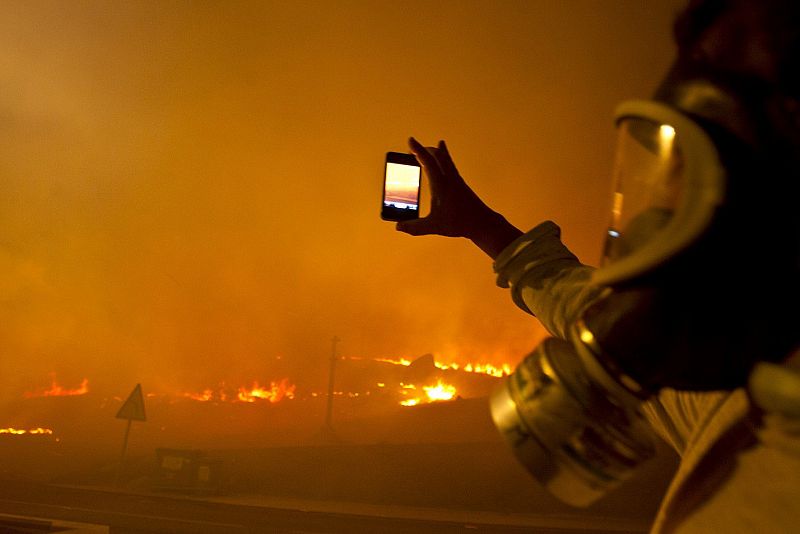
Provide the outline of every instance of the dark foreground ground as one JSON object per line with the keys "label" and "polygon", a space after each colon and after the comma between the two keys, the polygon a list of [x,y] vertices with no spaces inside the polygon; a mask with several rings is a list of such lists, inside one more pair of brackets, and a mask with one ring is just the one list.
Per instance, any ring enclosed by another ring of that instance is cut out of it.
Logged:
{"label": "dark foreground ground", "polygon": [[[508,533],[531,532],[554,533],[593,532],[636,532],[624,524],[614,524],[612,530],[571,517],[518,517],[447,510],[429,510],[327,503],[327,511],[316,510],[320,503],[273,503],[268,499],[256,504],[257,499],[241,502],[150,494],[130,494],[107,490],[58,486],[5,481],[0,489],[0,513],[37,518],[40,526],[44,519],[87,523],[106,528],[110,533],[210,533],[423,533],[450,533],[461,532]],[[16,530],[9,526],[4,530],[3,516],[0,514],[0,532],[18,532],[51,531],[42,529]]]}
{"label": "dark foreground ground", "polygon": [[[316,533],[581,532],[647,532],[675,465],[675,458],[662,446],[661,455],[642,468],[636,477],[587,509],[573,509],[550,496],[518,464],[491,424],[484,398],[363,414],[374,402],[348,418],[349,405],[341,402],[336,435],[320,432],[314,407],[301,403],[273,407],[184,404],[153,405],[147,423],[135,423],[123,467],[119,468],[123,422],[94,409],[92,399],[48,399],[43,405],[60,435],[0,436],[0,514],[94,523],[113,533],[238,533],[243,532]],[[0,520],[0,532],[45,532],[49,530],[8,530]]]}
{"label": "dark foreground ground", "polygon": [[[545,533],[610,532],[646,532],[668,477],[669,464],[657,461],[646,468],[639,477],[588,509],[573,509],[555,500],[535,483],[507,453],[502,443],[448,443],[444,444],[348,445],[219,450],[206,452],[212,475],[204,480],[174,478],[166,479],[163,458],[155,454],[130,458],[124,470],[118,472],[111,460],[99,458],[96,463],[76,462],[78,471],[62,465],[63,473],[49,479],[16,473],[7,462],[5,478],[0,479],[0,513],[106,525],[111,533],[238,533],[243,532],[310,533],[359,533],[540,532]],[[68,456],[60,458],[66,464],[71,463]]]}

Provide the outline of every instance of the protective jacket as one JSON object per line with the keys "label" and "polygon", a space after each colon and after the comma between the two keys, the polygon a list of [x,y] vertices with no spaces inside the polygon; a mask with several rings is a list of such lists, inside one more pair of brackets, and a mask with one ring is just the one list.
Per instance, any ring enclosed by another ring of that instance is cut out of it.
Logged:
{"label": "protective jacket", "polygon": [[[800,350],[781,365],[770,365],[768,379],[752,383],[748,389],[716,392],[695,392],[664,389],[643,404],[643,411],[656,432],[677,451],[681,461],[652,526],[653,533],[692,532],[796,532],[800,525],[800,398],[796,387],[800,378],[800,355]],[[539,225],[510,244],[497,258],[494,265],[498,286],[511,289],[512,300],[522,309],[535,316],[555,336],[567,339],[567,330],[603,289],[591,283],[593,268],[583,264],[560,242],[560,227],[549,221]]]}

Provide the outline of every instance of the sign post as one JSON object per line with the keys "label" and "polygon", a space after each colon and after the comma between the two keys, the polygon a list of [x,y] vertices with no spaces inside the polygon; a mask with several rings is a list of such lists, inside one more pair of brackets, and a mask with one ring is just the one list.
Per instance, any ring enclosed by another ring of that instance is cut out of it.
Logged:
{"label": "sign post", "polygon": [[113,485],[118,486],[127,450],[132,421],[146,421],[144,401],[140,383],[138,383],[125,402],[117,413],[116,418],[127,420],[127,424],[116,477]]}
{"label": "sign post", "polygon": [[334,387],[334,378],[337,359],[336,345],[341,340],[335,336],[332,339],[332,350],[330,360],[330,365],[327,404],[325,424],[325,428],[328,430],[333,430],[332,422]]}

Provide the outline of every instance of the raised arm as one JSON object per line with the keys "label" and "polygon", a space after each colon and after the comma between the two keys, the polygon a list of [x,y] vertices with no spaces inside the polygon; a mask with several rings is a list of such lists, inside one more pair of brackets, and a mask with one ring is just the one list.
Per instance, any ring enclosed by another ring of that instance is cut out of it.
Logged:
{"label": "raised arm", "polygon": [[412,235],[436,235],[468,238],[495,261],[494,269],[498,276],[497,281],[499,287],[510,288],[513,300],[524,311],[536,315],[545,327],[556,336],[565,337],[567,328],[586,304],[594,298],[599,290],[589,284],[592,268],[582,265],[560,240],[560,228],[548,220],[525,234],[508,222],[503,216],[489,208],[466,183],[457,170],[444,141],[440,141],[437,147],[424,147],[412,137],[409,141],[411,150],[417,157],[430,181],[432,194],[431,211],[427,217],[398,223],[397,229]]}
{"label": "raised arm", "polygon": [[437,147],[425,147],[411,137],[409,143],[411,150],[419,160],[430,182],[432,197],[430,215],[420,219],[398,222],[397,230],[413,235],[436,235],[468,238],[494,260],[504,248],[523,233],[499,214],[492,210],[476,195],[459,174],[444,141],[440,141]]}

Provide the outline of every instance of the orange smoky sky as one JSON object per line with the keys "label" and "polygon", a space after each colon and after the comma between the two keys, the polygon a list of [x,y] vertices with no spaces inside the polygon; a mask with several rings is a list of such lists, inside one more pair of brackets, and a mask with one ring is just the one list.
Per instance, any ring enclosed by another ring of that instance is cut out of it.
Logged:
{"label": "orange smoky sky", "polygon": [[669,27],[682,2],[600,1],[309,1],[196,2],[4,1],[0,37],[0,398],[49,384],[51,372],[68,388],[88,377],[92,388],[105,384],[122,396],[138,381],[148,388],[268,378],[277,360],[292,373],[325,377],[332,336],[340,337],[339,354],[367,358],[436,355],[444,360],[516,364],[546,334],[537,321],[514,307],[506,291],[496,288],[490,260],[465,240],[403,235],[379,217],[385,152],[406,150],[410,134],[429,145],[445,138],[460,171],[486,201],[524,230],[547,218],[559,222],[566,243],[587,263],[596,263],[607,218],[613,138],[612,111],[620,100],[648,97],[673,54]]}

